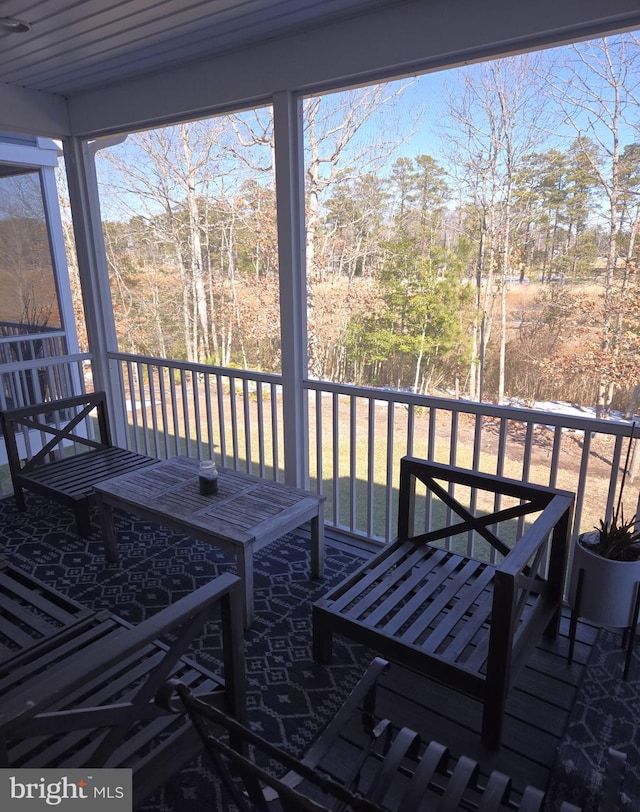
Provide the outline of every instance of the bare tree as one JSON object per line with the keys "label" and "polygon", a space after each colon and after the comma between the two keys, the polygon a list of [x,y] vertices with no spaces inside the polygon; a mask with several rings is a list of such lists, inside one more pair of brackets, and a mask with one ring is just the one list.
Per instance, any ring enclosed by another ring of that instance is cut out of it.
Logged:
{"label": "bare tree", "polygon": [[548,86],[554,100],[564,112],[564,120],[598,183],[601,192],[602,212],[607,224],[607,242],[606,263],[603,278],[603,301],[600,347],[593,372],[598,375],[597,412],[601,417],[610,406],[616,385],[616,359],[620,352],[622,339],[621,329],[622,321],[617,312],[628,285],[628,264],[623,263],[622,273],[618,269],[619,237],[623,218],[627,208],[624,204],[625,181],[621,165],[623,132],[626,127],[636,131],[640,125],[638,102],[640,86],[640,49],[635,35],[621,35],[572,45]]}
{"label": "bare tree", "polygon": [[217,310],[210,295],[209,235],[205,202],[214,196],[213,189],[224,184],[233,173],[225,147],[225,141],[232,132],[228,119],[217,118],[142,132],[131,136],[124,146],[101,153],[109,164],[111,173],[101,173],[102,187],[108,197],[107,211],[111,211],[117,199],[121,218],[142,217],[152,237],[161,245],[166,246],[166,257],[173,253],[173,264],[180,281],[183,338],[188,361],[202,361],[217,355],[227,339],[217,330],[216,320]]}
{"label": "bare tree", "polygon": [[471,396],[479,400],[484,399],[484,373],[487,350],[497,309],[499,316],[499,361],[498,400],[503,399],[507,326],[506,291],[512,263],[513,202],[515,181],[526,157],[543,139],[543,110],[539,100],[539,92],[531,77],[538,75],[532,64],[534,57],[523,56],[516,58],[507,58],[466,69],[458,78],[462,88],[450,88],[447,104],[449,116],[446,129],[450,165],[456,167],[458,183],[467,188],[467,197],[473,210],[477,241],[476,282],[476,314],[473,327],[473,357],[469,376]]}
{"label": "bare tree", "polygon": [[324,194],[339,179],[343,183],[363,170],[373,172],[380,169],[400,143],[411,135],[410,131],[400,134],[394,132],[392,127],[376,128],[374,137],[366,138],[362,130],[376,116],[383,112],[388,115],[386,122],[392,120],[393,111],[409,82],[399,84],[380,84],[332,95],[306,98],[304,102],[304,121],[307,153],[305,166],[307,203],[306,218],[306,252],[307,274],[309,279],[322,278],[324,271],[317,249],[317,237],[321,216],[321,202]]}
{"label": "bare tree", "polygon": [[[320,249],[322,206],[329,192],[338,181],[343,185],[364,172],[373,173],[380,170],[393,152],[411,133],[411,127],[401,134],[395,131],[391,123],[395,118],[393,112],[409,82],[369,86],[333,95],[307,98],[304,103],[304,116],[306,159],[305,167],[306,195],[306,265],[310,302],[308,325],[308,359],[310,374],[317,378],[328,377],[329,371],[321,359],[329,355],[323,347],[323,333],[314,307],[314,290],[326,277],[330,263],[328,257]],[[374,119],[380,114],[384,114],[384,126],[374,127]],[[366,138],[365,125],[371,126],[372,136]]]}

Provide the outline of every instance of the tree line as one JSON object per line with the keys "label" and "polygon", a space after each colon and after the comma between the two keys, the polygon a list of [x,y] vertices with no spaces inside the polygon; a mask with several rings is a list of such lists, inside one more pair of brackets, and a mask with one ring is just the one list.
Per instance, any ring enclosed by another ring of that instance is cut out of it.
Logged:
{"label": "tree line", "polygon": [[[613,406],[634,407],[628,402],[640,381],[637,232],[640,223],[639,42],[633,33],[536,54],[507,58],[452,71],[441,85],[437,125],[440,146],[429,153],[404,154],[412,124],[395,131],[390,122],[405,121],[418,106],[420,79],[304,99],[306,252],[309,373],[316,378],[429,392],[441,387],[477,399],[559,399],[596,404],[602,415]],[[270,371],[280,371],[277,226],[271,109],[261,109],[134,134],[122,145],[101,153],[99,168],[106,245],[121,348],[133,352]],[[430,100],[419,115],[428,118]]]}

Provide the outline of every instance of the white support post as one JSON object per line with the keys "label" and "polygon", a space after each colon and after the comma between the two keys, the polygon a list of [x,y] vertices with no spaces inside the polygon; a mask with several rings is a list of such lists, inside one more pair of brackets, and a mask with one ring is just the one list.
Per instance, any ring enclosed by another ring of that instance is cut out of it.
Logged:
{"label": "white support post", "polygon": [[[64,152],[75,238],[89,350],[93,355],[94,388],[106,392],[112,435],[115,443],[124,447],[128,447],[126,412],[119,374],[114,362],[109,362],[108,353],[117,350],[117,341],[100,212],[98,188],[95,166],[95,146],[75,137],[65,139]],[[94,142],[101,147],[106,146],[106,141]],[[118,138],[107,143],[118,143],[124,139]]]}
{"label": "white support post", "polygon": [[52,260],[55,276],[59,310],[62,326],[65,332],[66,348],[67,353],[74,354],[79,352],[79,348],[66,255],[55,174],[55,169],[47,167],[41,167],[41,181],[50,246]]}
{"label": "white support post", "polygon": [[274,94],[273,100],[278,236],[283,402],[285,483],[299,487],[307,486],[309,469],[308,428],[304,382],[307,371],[306,296],[305,256],[304,247],[304,174],[302,112],[301,102],[292,92],[283,91]]}

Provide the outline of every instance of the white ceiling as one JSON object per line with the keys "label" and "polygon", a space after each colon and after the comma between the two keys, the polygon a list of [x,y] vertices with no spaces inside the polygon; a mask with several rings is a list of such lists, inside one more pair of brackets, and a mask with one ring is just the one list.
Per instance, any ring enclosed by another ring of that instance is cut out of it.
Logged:
{"label": "white ceiling", "polygon": [[405,76],[633,28],[640,28],[640,0],[483,0],[317,0],[0,0],[0,17],[23,19],[31,27],[26,33],[0,33],[0,131],[60,138],[71,135],[86,139],[273,102],[276,93],[282,103],[293,96]]}
{"label": "white ceiling", "polygon": [[384,6],[398,6],[398,0],[0,0],[0,17],[16,18],[31,24],[31,29],[25,33],[0,33],[0,82],[18,87],[66,95],[236,48]]}

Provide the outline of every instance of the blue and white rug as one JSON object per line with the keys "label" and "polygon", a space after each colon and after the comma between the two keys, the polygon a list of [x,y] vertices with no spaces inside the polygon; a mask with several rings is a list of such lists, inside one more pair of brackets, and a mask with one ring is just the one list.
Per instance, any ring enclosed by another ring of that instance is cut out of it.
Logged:
{"label": "blue and white rug", "polygon": [[[328,545],[324,580],[310,580],[309,546],[303,535],[290,534],[268,546],[255,557],[255,591],[256,621],[246,637],[249,714],[252,727],[272,743],[301,755],[337,710],[369,664],[371,653],[337,636],[334,643],[334,660],[330,669],[316,664],[311,658],[311,605],[361,563],[360,554]],[[120,563],[106,564],[98,530],[87,540],[78,539],[72,513],[47,500],[27,495],[27,513],[17,512],[12,498],[0,500],[0,552],[25,570],[91,608],[105,608],[136,624],[207,582],[221,572],[235,569],[233,560],[218,549],[124,514],[116,516]],[[568,800],[589,812],[597,811],[609,746],[629,755],[620,810],[640,810],[640,648],[636,654],[628,682],[621,679],[623,654],[618,633],[601,631],[560,746],[548,793],[547,812],[559,810],[559,799]],[[213,810],[229,808],[205,755],[195,760],[141,807],[139,812],[187,812],[199,806]],[[220,665],[220,642],[217,625],[211,623],[201,638],[195,655],[212,669]]]}
{"label": "blue and white rug", "polygon": [[[362,562],[358,556],[327,545],[324,580],[310,580],[309,544],[302,535],[289,534],[265,548],[254,557],[256,621],[246,635],[249,715],[252,728],[272,743],[298,755],[303,753],[343,702],[364,671],[372,656],[358,645],[336,638],[331,668],[316,664],[311,657],[311,604]],[[72,513],[49,501],[27,494],[28,512],[18,513],[12,499],[0,500],[0,551],[16,565],[91,608],[105,608],[136,624],[207,582],[221,572],[234,570],[234,560],[211,546],[119,513],[116,526],[121,560],[115,564],[106,563],[98,530],[88,540],[78,539]],[[186,812],[200,806],[211,810],[228,808],[205,755],[200,756],[140,808],[144,812]],[[220,665],[220,640],[216,623],[208,624],[194,655],[213,670]]]}
{"label": "blue and white rug", "polygon": [[603,791],[609,747],[628,755],[618,809],[638,812],[640,795],[640,663],[635,651],[628,680],[621,679],[625,653],[621,648],[621,633],[602,629],[594,646],[561,743],[547,793],[547,811],[551,812],[559,807],[559,799],[563,799],[583,808],[583,812],[598,812]]}

